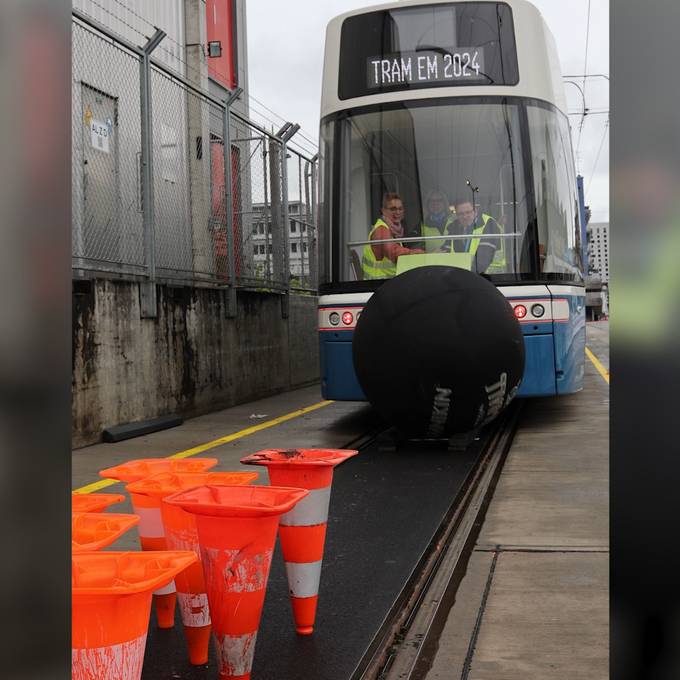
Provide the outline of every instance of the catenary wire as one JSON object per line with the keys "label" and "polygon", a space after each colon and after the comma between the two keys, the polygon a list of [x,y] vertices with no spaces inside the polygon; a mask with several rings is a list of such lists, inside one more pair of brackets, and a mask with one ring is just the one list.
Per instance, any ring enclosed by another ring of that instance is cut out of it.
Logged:
{"label": "catenary wire", "polygon": [[609,118],[605,122],[605,126],[600,144],[590,176],[590,178],[586,189],[586,193],[590,188],[599,159],[608,131],[609,125]]}
{"label": "catenary wire", "polygon": [[[585,93],[586,89],[586,79],[584,75],[582,89],[583,89],[584,107],[583,114],[579,126],[579,132],[577,144],[576,155],[578,159],[582,137],[582,133],[584,125],[586,113]],[[588,49],[589,45],[590,12],[591,10],[591,0],[588,0],[588,6],[585,49],[584,66],[584,74],[587,73]]]}

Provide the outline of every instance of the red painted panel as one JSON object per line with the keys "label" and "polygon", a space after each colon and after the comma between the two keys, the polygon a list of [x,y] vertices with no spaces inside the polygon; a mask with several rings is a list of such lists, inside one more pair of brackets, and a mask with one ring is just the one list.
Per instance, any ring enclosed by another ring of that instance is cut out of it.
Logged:
{"label": "red painted panel", "polygon": [[[211,225],[214,241],[217,273],[219,277],[226,280],[228,275],[227,258],[227,237],[226,200],[224,168],[224,146],[222,140],[214,139],[210,143],[211,157]],[[235,277],[240,276],[241,270],[242,244],[242,225],[240,205],[241,191],[240,158],[240,149],[232,145],[231,151],[232,173],[232,202],[233,236],[235,259]]]}
{"label": "red painted panel", "polygon": [[206,9],[207,37],[209,41],[221,40],[222,48],[222,57],[208,57],[208,68],[209,76],[229,89],[233,89],[237,84],[237,66],[234,61],[235,48],[237,44],[236,26],[234,22],[235,15],[234,6],[234,0],[207,0]]}

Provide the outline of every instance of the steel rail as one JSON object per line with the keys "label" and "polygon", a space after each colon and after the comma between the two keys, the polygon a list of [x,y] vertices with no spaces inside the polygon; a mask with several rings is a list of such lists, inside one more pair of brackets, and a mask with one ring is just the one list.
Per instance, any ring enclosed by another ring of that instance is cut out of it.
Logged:
{"label": "steel rail", "polygon": [[481,522],[488,506],[517,427],[522,402],[515,401],[500,419],[465,484],[451,506],[424,556],[414,570],[412,577],[397,601],[351,676],[351,680],[416,680],[423,677],[430,665],[425,651],[436,644],[481,527]]}

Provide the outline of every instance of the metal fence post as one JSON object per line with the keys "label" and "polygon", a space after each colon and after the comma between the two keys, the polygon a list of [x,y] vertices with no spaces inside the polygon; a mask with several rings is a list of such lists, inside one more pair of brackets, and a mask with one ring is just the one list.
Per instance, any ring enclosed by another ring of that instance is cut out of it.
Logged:
{"label": "metal fence post", "polygon": [[316,197],[317,197],[317,175],[318,153],[311,160],[311,216],[309,228],[311,232],[308,236],[309,248],[309,256],[310,280],[312,288],[318,293],[319,285],[318,260],[317,253],[317,233],[318,221]]}
{"label": "metal fence post", "polygon": [[270,256],[269,230],[270,220],[269,195],[268,190],[268,168],[267,164],[268,146],[265,135],[262,140],[263,181],[263,207],[262,214],[264,234],[265,260],[265,264],[263,274],[265,280],[270,284],[272,274]]}
{"label": "metal fence post", "polygon": [[281,149],[282,155],[280,168],[281,176],[282,214],[283,221],[282,230],[282,237],[284,252],[283,264],[285,277],[284,294],[282,301],[282,314],[283,318],[288,318],[289,312],[290,280],[289,233],[288,181],[287,162],[288,157],[287,148],[287,143],[297,132],[301,127],[297,124],[293,124],[287,121],[275,135],[281,142]]}
{"label": "metal fence post", "polygon": [[285,277],[284,292],[282,300],[282,318],[288,318],[289,314],[290,284],[290,244],[289,231],[290,227],[289,216],[288,193],[288,178],[287,165],[288,153],[285,138],[282,144],[281,165],[282,217],[282,237],[284,257],[283,260],[283,273]]}
{"label": "metal fence post", "polygon": [[282,239],[283,229],[281,224],[282,218],[282,208],[281,199],[282,195],[281,180],[281,143],[279,139],[272,137],[269,141],[269,164],[270,208],[271,219],[272,275],[271,285],[276,288],[284,276],[282,259],[278,254],[283,250]]}
{"label": "metal fence post", "polygon": [[141,159],[142,171],[141,175],[143,208],[144,251],[147,268],[147,280],[140,283],[141,318],[153,318],[157,316],[155,257],[155,221],[153,155],[153,140],[150,55],[167,34],[160,29],[156,29],[155,33],[142,48],[143,52],[140,61],[140,103],[141,125]]}
{"label": "metal fence post", "polygon": [[[300,275],[299,279],[301,288],[305,287],[306,274],[305,273],[305,260],[303,242],[304,242],[303,229],[305,234],[307,230],[306,221],[302,219],[303,213],[303,206],[302,195],[303,191],[302,176],[302,158],[298,155],[298,203],[299,207],[298,211],[299,223],[299,233]],[[306,210],[306,203],[305,205],[305,212]]]}
{"label": "metal fence post", "polygon": [[227,318],[235,318],[237,314],[236,285],[236,276],[234,238],[233,199],[232,159],[231,146],[231,131],[230,127],[231,117],[231,105],[243,92],[242,88],[235,88],[225,102],[225,108],[223,118],[223,136],[224,158],[226,226],[228,279],[227,302],[226,308]]}

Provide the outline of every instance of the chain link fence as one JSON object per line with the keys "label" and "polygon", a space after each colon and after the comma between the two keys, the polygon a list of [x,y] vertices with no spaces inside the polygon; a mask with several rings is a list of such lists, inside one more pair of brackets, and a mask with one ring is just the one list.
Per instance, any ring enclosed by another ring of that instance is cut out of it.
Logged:
{"label": "chain link fence", "polygon": [[317,291],[315,198],[316,161],[298,153],[279,138],[230,110],[225,104],[201,89],[154,61],[145,68],[143,51],[74,12],[72,39],[72,79],[73,269],[76,276],[110,275],[147,281],[216,286],[224,285],[281,291]]}

